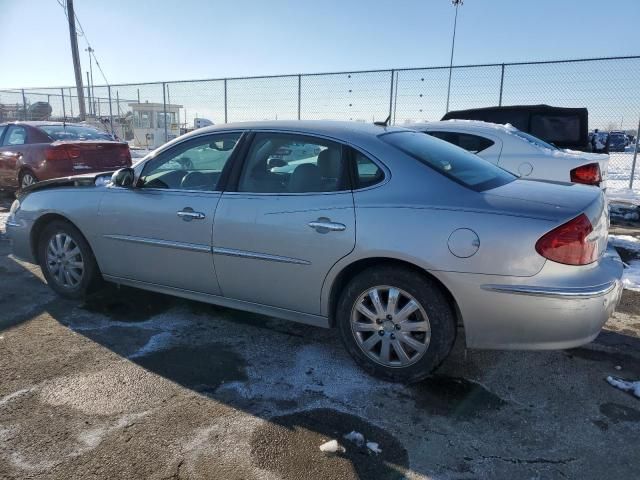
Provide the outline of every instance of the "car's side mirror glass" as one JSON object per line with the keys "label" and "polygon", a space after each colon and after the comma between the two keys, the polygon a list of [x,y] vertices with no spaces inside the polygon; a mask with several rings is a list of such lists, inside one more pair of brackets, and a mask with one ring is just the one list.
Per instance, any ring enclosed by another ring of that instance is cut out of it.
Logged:
{"label": "car's side mirror glass", "polygon": [[135,172],[133,168],[128,167],[122,168],[113,173],[111,180],[113,185],[124,188],[132,188],[134,184]]}

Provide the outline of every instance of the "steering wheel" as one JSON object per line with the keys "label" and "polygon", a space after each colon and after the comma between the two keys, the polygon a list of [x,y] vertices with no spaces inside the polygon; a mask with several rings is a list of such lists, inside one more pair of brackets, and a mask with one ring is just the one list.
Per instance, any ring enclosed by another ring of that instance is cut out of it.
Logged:
{"label": "steering wheel", "polygon": [[188,157],[182,157],[178,159],[177,160],[183,170],[192,170],[194,167],[192,160]]}
{"label": "steering wheel", "polygon": [[186,173],[181,181],[181,188],[186,189],[198,190],[207,189],[209,186],[209,178],[203,173],[199,171],[194,171]]}

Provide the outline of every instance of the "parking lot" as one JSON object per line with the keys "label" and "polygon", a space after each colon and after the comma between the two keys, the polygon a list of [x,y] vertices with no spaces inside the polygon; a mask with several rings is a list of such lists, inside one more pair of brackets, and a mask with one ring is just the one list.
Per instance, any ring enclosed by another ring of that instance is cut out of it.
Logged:
{"label": "parking lot", "polygon": [[[456,478],[639,478],[637,443],[640,430],[640,403],[632,395],[613,388],[604,380],[611,374],[634,380],[640,377],[640,294],[626,290],[618,310],[595,343],[569,351],[535,352],[466,351],[460,343],[435,376],[417,385],[406,386],[378,381],[359,370],[344,351],[335,332],[132,289],[110,287],[83,304],[60,299],[47,287],[38,268],[12,259],[8,240],[0,235],[0,478],[105,478],[322,479]],[[379,445],[379,455],[342,437],[353,430]],[[318,447],[332,438],[338,440],[347,451],[335,454],[322,453]],[[0,202],[0,216],[8,210],[10,198]]]}

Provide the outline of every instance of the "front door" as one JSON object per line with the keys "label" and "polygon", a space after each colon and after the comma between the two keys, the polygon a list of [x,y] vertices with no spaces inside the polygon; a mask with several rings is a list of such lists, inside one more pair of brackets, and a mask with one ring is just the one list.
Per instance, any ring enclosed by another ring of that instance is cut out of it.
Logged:
{"label": "front door", "polygon": [[272,133],[265,132],[256,134],[243,165],[236,188],[222,195],[216,213],[213,238],[214,261],[223,295],[232,298],[310,314],[320,314],[320,299],[322,286],[328,272],[335,263],[353,250],[355,242],[355,222],[353,198],[347,178],[342,145],[327,140],[294,134]]}
{"label": "front door", "polygon": [[0,187],[14,188],[18,187],[17,181],[18,181],[17,165],[22,156],[26,154],[25,150],[27,141],[27,131],[24,126],[16,125],[10,125],[6,127],[0,127],[0,139],[2,139],[2,130],[7,129],[4,133],[4,139],[0,147]]}
{"label": "front door", "polygon": [[214,216],[221,194],[217,187],[222,170],[233,152],[241,134],[236,131],[195,137],[172,147],[146,162],[136,188],[110,187],[102,199],[100,210],[100,233],[95,241],[98,258],[107,259],[101,267],[105,275],[198,292],[212,294],[220,293],[211,254],[211,239]]}

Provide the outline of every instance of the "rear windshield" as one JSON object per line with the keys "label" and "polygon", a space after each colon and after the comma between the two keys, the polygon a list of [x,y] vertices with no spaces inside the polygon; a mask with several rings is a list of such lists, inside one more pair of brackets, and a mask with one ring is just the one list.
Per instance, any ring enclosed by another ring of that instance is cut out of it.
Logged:
{"label": "rear windshield", "polygon": [[113,140],[113,137],[109,134],[88,126],[70,125],[44,125],[38,127],[42,130],[55,141],[58,140]]}
{"label": "rear windshield", "polygon": [[519,130],[515,129],[510,131],[511,133],[541,148],[554,150],[558,150],[557,147],[537,137],[525,132]]}
{"label": "rear windshield", "polygon": [[384,134],[380,136],[382,140],[414,158],[445,176],[463,185],[476,191],[482,191],[498,187],[517,179],[514,175],[463,149],[441,140],[431,137],[420,132],[407,132],[403,131]]}

